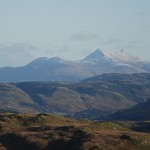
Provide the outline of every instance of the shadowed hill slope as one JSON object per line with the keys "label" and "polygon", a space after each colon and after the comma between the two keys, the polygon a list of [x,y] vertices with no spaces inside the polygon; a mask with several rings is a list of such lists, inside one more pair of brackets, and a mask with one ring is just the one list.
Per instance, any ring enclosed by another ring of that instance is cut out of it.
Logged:
{"label": "shadowed hill slope", "polygon": [[130,108],[123,111],[120,111],[115,113],[111,115],[112,118],[118,120],[128,120],[141,121],[150,120],[150,100],[146,101],[148,102],[144,102],[136,105]]}
{"label": "shadowed hill slope", "polygon": [[40,111],[40,107],[35,103],[27,93],[13,85],[9,84],[0,84],[0,109],[4,111],[5,111],[17,112],[36,113]]}

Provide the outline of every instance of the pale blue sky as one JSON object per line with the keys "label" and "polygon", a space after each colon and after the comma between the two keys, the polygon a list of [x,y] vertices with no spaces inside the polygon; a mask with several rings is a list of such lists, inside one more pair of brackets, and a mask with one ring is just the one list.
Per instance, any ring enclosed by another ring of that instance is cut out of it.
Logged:
{"label": "pale blue sky", "polygon": [[50,57],[57,56],[75,60],[82,58],[97,48],[110,51],[123,49],[133,54],[148,60],[150,60],[150,0],[0,0],[0,66],[4,66],[9,65],[16,66],[25,64],[34,59],[41,56],[45,56]]}

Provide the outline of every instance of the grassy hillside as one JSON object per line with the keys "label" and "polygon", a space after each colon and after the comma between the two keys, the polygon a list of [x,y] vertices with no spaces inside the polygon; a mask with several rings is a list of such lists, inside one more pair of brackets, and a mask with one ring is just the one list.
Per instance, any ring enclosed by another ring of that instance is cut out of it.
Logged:
{"label": "grassy hillside", "polygon": [[109,150],[113,149],[118,150],[122,149],[127,150],[149,150],[150,146],[150,134],[146,133],[135,132],[130,129],[125,127],[123,123],[115,122],[116,123],[111,122],[107,122],[95,123],[89,121],[83,120],[75,120],[56,116],[48,114],[40,114],[36,115],[26,114],[0,114],[0,150],[5,150],[3,149],[12,150],[50,150],[48,149],[57,150],[100,150],[102,149]]}

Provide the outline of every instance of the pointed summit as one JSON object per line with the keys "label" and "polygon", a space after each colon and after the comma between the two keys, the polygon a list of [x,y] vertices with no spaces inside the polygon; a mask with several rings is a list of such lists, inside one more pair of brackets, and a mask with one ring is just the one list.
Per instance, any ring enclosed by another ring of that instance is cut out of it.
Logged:
{"label": "pointed summit", "polygon": [[107,57],[105,52],[100,49],[97,49],[82,60],[87,61],[101,61],[99,60],[103,59]]}

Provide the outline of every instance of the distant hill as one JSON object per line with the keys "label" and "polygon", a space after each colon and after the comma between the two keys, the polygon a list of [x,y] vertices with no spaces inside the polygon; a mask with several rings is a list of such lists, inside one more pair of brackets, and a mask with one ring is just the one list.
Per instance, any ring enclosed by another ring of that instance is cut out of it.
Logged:
{"label": "distant hill", "polygon": [[139,121],[143,121],[150,120],[150,100],[147,101],[142,103],[140,103],[128,109],[121,111],[119,111],[115,113],[110,116],[111,117],[114,119],[119,120],[128,120]]}
{"label": "distant hill", "polygon": [[6,67],[0,68],[0,82],[13,82],[34,81],[79,81],[84,79],[90,77],[98,75],[105,73],[124,73],[129,74],[133,73],[150,72],[150,62],[141,60],[141,59],[128,53],[124,51],[114,52],[108,52],[98,49],[93,52],[84,58],[84,59],[76,61],[72,61],[64,59],[57,57],[48,58],[46,57],[41,57],[34,60],[28,64],[24,66],[14,67]]}
{"label": "distant hill", "polygon": [[116,83],[121,82],[134,84],[150,84],[150,73],[138,73],[128,74],[112,73],[106,73],[108,74],[104,73],[106,74],[98,75],[93,77],[87,78],[81,81],[82,82],[102,82],[100,83],[105,82],[103,83],[108,82],[115,82],[113,83],[118,82]]}
{"label": "distant hill", "polygon": [[4,112],[6,111],[7,112],[17,112],[36,113],[40,111],[40,107],[35,103],[27,93],[13,85],[4,83],[0,83],[0,110]]}
{"label": "distant hill", "polygon": [[75,83],[68,84],[43,82],[25,82],[23,83],[17,83],[16,86],[27,93],[32,99],[35,102],[42,108],[44,112],[63,113],[61,114],[66,113],[68,114],[77,112],[93,108],[101,110],[105,112],[111,112],[116,110],[121,109],[127,108],[136,104],[136,102],[130,100],[123,95],[119,93],[111,91],[106,90],[106,91],[99,85],[95,84]]}
{"label": "distant hill", "polygon": [[150,94],[150,83],[149,74],[141,73],[139,74],[126,75],[122,74],[107,74],[87,79],[83,81],[75,83],[69,82],[31,82],[9,83],[4,83],[0,84],[0,109],[3,113],[4,111],[9,112],[20,112],[43,113],[51,113],[65,115],[72,115],[77,118],[86,117],[84,118],[95,120],[103,120],[110,114],[115,112],[119,110],[123,110],[131,107],[139,103],[145,102],[149,100]]}

